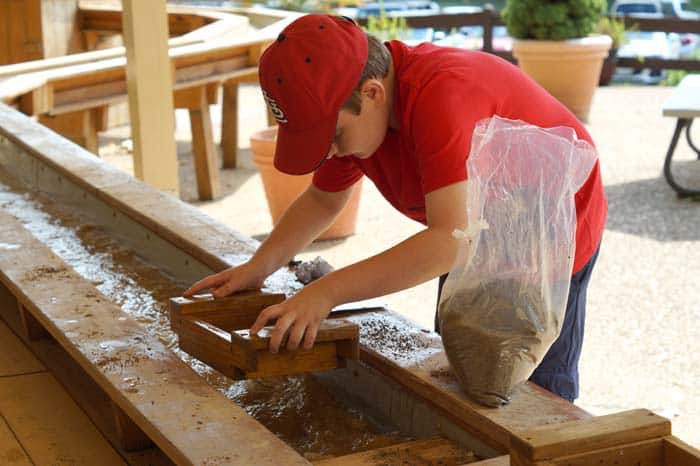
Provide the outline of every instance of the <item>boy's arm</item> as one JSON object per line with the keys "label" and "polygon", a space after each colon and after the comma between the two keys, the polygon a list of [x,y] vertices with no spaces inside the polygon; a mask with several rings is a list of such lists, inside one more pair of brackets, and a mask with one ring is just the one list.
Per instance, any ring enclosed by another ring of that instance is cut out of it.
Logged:
{"label": "boy's arm", "polygon": [[312,347],[320,323],[329,313],[331,308],[342,303],[384,295],[414,286],[450,271],[458,252],[460,242],[451,236],[454,229],[466,229],[466,203],[467,189],[466,180],[434,191],[425,196],[428,228],[381,253],[327,275],[309,285],[287,301],[265,309],[251,328],[251,332],[257,332],[271,320],[277,318],[270,342],[270,350],[276,352],[284,336],[288,332],[287,349],[296,349],[302,341],[305,348]]}
{"label": "boy's arm", "polygon": [[241,266],[233,267],[200,280],[182,294],[189,296],[210,288],[214,297],[222,297],[243,289],[256,289],[261,287],[266,277],[287,263],[298,253],[330,226],[347,202],[352,192],[353,187],[340,192],[324,192],[312,185],[291,204],[267,238],[258,249],[250,260]]}

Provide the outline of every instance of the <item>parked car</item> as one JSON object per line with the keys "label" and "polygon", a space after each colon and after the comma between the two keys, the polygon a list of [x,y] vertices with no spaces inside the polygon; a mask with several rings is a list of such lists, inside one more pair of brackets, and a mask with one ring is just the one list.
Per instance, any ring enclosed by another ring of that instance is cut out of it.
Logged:
{"label": "parked car", "polygon": [[364,3],[357,7],[346,7],[337,9],[337,13],[341,15],[353,18],[363,19],[372,16],[379,16],[383,10],[387,16],[392,17],[430,15],[436,15],[440,13],[440,5],[433,1],[421,0],[410,0],[408,1],[391,1]]}
{"label": "parked car", "polygon": [[662,0],[661,5],[663,15],[667,17],[673,17],[681,19],[694,20],[700,20],[700,12],[693,10],[688,0]]}
{"label": "parked car", "polygon": [[660,0],[615,0],[611,6],[610,11],[611,14],[622,16],[630,16],[648,18],[663,18],[664,14],[663,15],[662,5]]}
{"label": "parked car", "polygon": [[665,78],[666,74],[665,70],[655,69],[649,69],[644,67],[644,60],[652,58],[671,59],[675,59],[679,58],[680,48],[680,42],[677,35],[673,36],[662,32],[640,31],[628,31],[626,34],[628,41],[618,49],[618,57],[633,58],[639,60],[639,66],[634,68],[617,68],[616,78],[650,84],[654,84],[659,82]]}

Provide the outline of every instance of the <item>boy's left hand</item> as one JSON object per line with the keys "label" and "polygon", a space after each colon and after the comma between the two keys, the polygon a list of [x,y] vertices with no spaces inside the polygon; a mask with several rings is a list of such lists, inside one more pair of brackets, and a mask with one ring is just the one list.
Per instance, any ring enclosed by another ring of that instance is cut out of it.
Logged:
{"label": "boy's left hand", "polygon": [[321,321],[328,316],[333,304],[323,289],[314,284],[303,289],[290,298],[278,304],[265,308],[259,315],[257,319],[250,329],[250,334],[256,334],[273,319],[278,319],[271,334],[269,348],[272,353],[277,353],[284,337],[288,334],[286,348],[292,351],[296,350],[304,340],[302,347],[306,349],[312,349]]}

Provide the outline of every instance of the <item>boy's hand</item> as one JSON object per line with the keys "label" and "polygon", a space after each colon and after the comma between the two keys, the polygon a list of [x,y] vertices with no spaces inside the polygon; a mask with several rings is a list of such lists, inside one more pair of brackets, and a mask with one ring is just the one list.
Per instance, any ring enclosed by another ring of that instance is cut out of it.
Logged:
{"label": "boy's hand", "polygon": [[292,297],[280,303],[266,308],[260,314],[250,330],[250,334],[257,334],[269,321],[277,319],[275,326],[271,334],[269,349],[273,353],[277,353],[284,336],[288,334],[286,348],[292,351],[296,350],[303,341],[302,348],[307,349],[312,349],[321,321],[328,316],[333,306],[332,302],[320,287],[312,285],[303,289]]}
{"label": "boy's hand", "polygon": [[233,267],[218,273],[209,276],[195,283],[183,293],[183,296],[189,297],[201,291],[207,290],[211,290],[212,295],[216,298],[224,297],[237,291],[253,289],[260,289],[264,281],[264,277],[260,279],[247,263],[237,267]]}

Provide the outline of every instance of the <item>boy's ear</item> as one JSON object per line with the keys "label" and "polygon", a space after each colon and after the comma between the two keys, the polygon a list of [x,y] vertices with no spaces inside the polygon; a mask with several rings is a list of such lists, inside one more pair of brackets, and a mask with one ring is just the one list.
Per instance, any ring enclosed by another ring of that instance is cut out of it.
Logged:
{"label": "boy's ear", "polygon": [[361,89],[361,94],[378,103],[384,103],[387,97],[386,93],[386,89],[381,81],[374,79],[368,79],[362,84]]}

